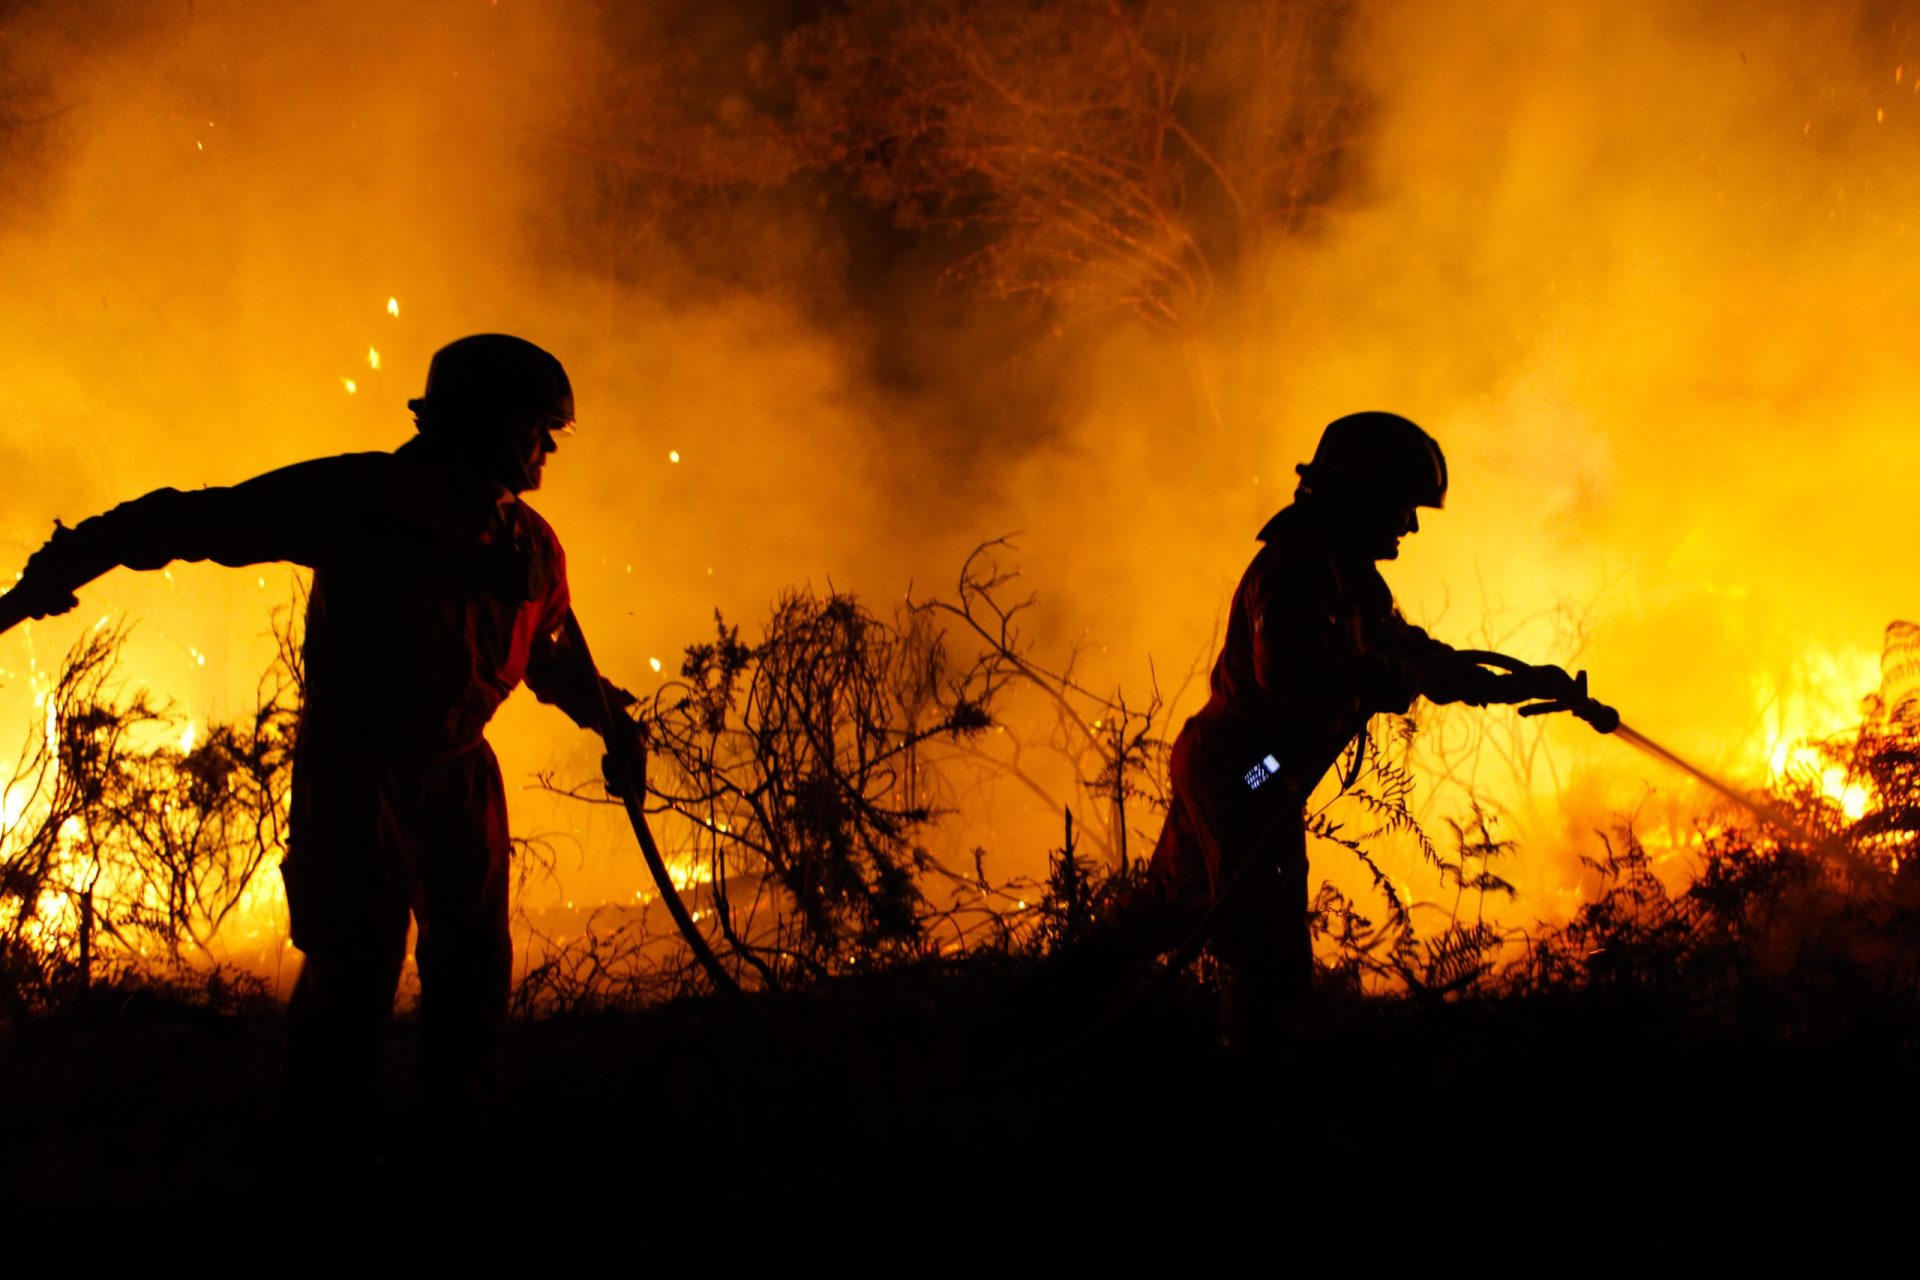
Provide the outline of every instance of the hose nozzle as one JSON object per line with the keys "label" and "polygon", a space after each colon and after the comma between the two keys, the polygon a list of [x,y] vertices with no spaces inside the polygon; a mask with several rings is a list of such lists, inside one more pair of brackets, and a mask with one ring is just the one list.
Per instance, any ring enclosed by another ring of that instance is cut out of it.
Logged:
{"label": "hose nozzle", "polygon": [[1611,734],[1620,726],[1621,718],[1615,709],[1592,698],[1587,691],[1587,674],[1583,669],[1571,678],[1564,689],[1556,689],[1539,701],[1521,706],[1518,711],[1523,717],[1562,712],[1569,712],[1603,734]]}

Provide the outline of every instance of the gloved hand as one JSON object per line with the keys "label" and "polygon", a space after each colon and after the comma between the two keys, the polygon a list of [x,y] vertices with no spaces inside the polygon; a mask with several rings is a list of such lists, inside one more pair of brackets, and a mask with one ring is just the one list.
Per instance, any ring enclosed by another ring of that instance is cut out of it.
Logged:
{"label": "gloved hand", "polygon": [[608,793],[617,798],[628,798],[630,790],[635,800],[644,800],[650,735],[645,722],[630,718],[623,710],[614,712],[614,724],[606,735],[607,751],[602,760],[603,774]]}
{"label": "gloved hand", "polygon": [[1588,692],[1586,672],[1570,675],[1562,667],[1533,668],[1528,674],[1530,701],[1519,709],[1522,716],[1534,716],[1564,711],[1569,712],[1601,733],[1613,733],[1620,725],[1620,715],[1615,709],[1592,698]]}
{"label": "gloved hand", "polygon": [[73,531],[57,525],[53,537],[29,558],[18,582],[0,598],[0,633],[23,621],[64,614],[77,606],[76,587],[96,575],[82,568]]}
{"label": "gloved hand", "polygon": [[1586,697],[1584,687],[1577,683],[1575,677],[1560,666],[1547,664],[1528,667],[1512,677],[1524,691],[1515,701],[1539,700],[1553,702],[1569,701]]}
{"label": "gloved hand", "polygon": [[1422,668],[1420,693],[1435,703],[1462,702],[1474,705],[1497,703],[1521,703],[1520,715],[1533,716],[1562,711],[1570,712],[1601,732],[1611,733],[1620,725],[1619,713],[1589,697],[1584,671],[1574,676],[1558,665],[1527,665],[1504,655],[1483,651],[1444,653]]}

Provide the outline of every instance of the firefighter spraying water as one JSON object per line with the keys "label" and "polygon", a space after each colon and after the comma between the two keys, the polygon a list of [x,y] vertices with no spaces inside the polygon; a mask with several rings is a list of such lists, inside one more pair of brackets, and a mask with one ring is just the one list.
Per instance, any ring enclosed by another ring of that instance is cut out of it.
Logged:
{"label": "firefighter spraying water", "polygon": [[1372,714],[1405,712],[1417,696],[1436,703],[1525,704],[1522,714],[1569,710],[1608,732],[1619,718],[1587,695],[1585,677],[1487,652],[1453,649],[1403,620],[1374,562],[1397,558],[1401,538],[1418,531],[1417,509],[1443,505],[1449,479],[1440,445],[1412,421],[1390,413],[1368,412],[1341,417],[1327,427],[1311,461],[1300,466],[1295,501],[1272,518],[1257,536],[1262,544],[1231,599],[1226,641],[1211,674],[1211,699],[1183,728],[1173,746],[1171,807],[1150,866],[1149,910],[1180,929],[1207,918],[1211,948],[1226,972],[1222,1025],[1230,1040],[1258,1034],[1277,1010],[1305,995],[1313,970],[1308,911],[1305,798],[1351,741],[1356,776]]}
{"label": "firefighter spraying water", "polygon": [[1204,936],[1225,971],[1222,1026],[1229,1041],[1257,1038],[1272,1026],[1274,1012],[1304,997],[1314,972],[1307,909],[1306,798],[1351,741],[1354,752],[1347,785],[1358,776],[1372,714],[1405,712],[1417,696],[1435,703],[1519,704],[1523,717],[1566,711],[1688,775],[1830,859],[1851,866],[1855,859],[1831,840],[1811,835],[1776,807],[1743,794],[1621,722],[1620,714],[1589,696],[1586,676],[1488,651],[1453,649],[1403,620],[1374,562],[1397,558],[1401,538],[1418,531],[1417,509],[1443,505],[1449,479],[1438,442],[1403,416],[1369,411],[1344,417],[1328,425],[1289,505],[1258,533],[1262,544],[1232,598],[1225,644],[1212,672],[1210,701],[1183,728],[1172,749],[1170,810],[1151,863],[1146,911],[1189,938]]}
{"label": "firefighter spraying water", "polygon": [[405,958],[409,917],[418,925],[424,1091],[432,1115],[462,1124],[495,1094],[511,973],[507,815],[500,771],[483,733],[496,708],[522,681],[581,726],[604,735],[627,780],[643,757],[640,727],[623,713],[633,698],[598,675],[571,617],[564,553],[551,527],[524,501],[575,415],[571,384],[557,358],[521,338],[485,333],[451,343],[433,356],[424,396],[410,402],[419,435],[395,450],[304,461],[225,489],[159,490],[54,534],[0,603],[0,628],[73,609],[78,589],[116,566],[156,570],[177,559],[235,566],[285,560],[314,569],[305,628],[305,696],[295,754],[288,852],[283,866],[293,939],[306,958],[288,1008],[283,1107],[304,1138],[328,1146],[351,1142],[368,1125],[381,1041]]}

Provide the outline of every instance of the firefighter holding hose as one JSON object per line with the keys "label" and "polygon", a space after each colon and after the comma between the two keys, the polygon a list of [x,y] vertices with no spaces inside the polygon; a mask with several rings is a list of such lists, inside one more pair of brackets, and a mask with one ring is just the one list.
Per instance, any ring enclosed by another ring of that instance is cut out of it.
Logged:
{"label": "firefighter holding hose", "polygon": [[507,814],[500,772],[483,730],[500,703],[524,680],[537,696],[608,739],[611,755],[634,760],[642,747],[639,726],[622,711],[634,700],[598,675],[572,621],[563,549],[551,526],[524,501],[575,415],[571,383],[557,358],[523,338],[487,333],[456,340],[432,357],[424,396],[409,402],[418,434],[392,452],[356,453],[301,462],[227,488],[162,489],[54,534],[0,603],[0,627],[73,609],[76,590],[115,566],[157,570],[175,559],[239,566],[284,560],[313,569],[304,638],[305,690],[293,768],[289,847],[283,866],[293,940],[306,957],[288,1007],[282,1105],[290,1121],[321,1142],[346,1142],[369,1121],[382,1037],[405,958],[409,916],[417,923],[424,1093],[431,1115],[456,1123],[477,1115],[496,1089],[511,973]]}
{"label": "firefighter holding hose", "polygon": [[1280,1009],[1305,997],[1313,972],[1308,909],[1305,799],[1349,743],[1363,751],[1367,721],[1376,713],[1404,713],[1417,696],[1438,703],[1538,703],[1530,710],[1585,710],[1584,683],[1557,667],[1533,667],[1498,655],[1454,650],[1404,620],[1374,562],[1397,558],[1401,538],[1418,531],[1417,509],[1442,506],[1449,478],[1440,446],[1415,423],[1394,414],[1368,411],[1339,418],[1326,428],[1311,461],[1301,465],[1293,503],[1272,517],[1257,535],[1261,545],[1231,598],[1226,640],[1210,676],[1210,700],[1182,729],[1172,749],[1170,810],[1151,861],[1147,897],[1153,915],[1183,929],[1205,920],[1211,948],[1225,971],[1222,1028],[1229,1042],[1258,1040]]}

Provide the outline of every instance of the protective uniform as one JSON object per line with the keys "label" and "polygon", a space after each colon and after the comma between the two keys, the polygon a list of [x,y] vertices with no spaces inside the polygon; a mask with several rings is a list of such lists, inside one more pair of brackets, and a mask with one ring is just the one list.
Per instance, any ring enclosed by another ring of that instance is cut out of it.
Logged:
{"label": "protective uniform", "polygon": [[1403,619],[1373,561],[1397,556],[1399,537],[1418,529],[1414,507],[1443,505],[1447,486],[1447,466],[1437,443],[1413,422],[1394,414],[1370,412],[1346,416],[1328,425],[1311,462],[1303,465],[1295,504],[1276,514],[1258,535],[1262,545],[1233,595],[1224,647],[1211,674],[1211,699],[1183,728],[1172,749],[1170,811],[1149,867],[1148,914],[1159,917],[1163,936],[1192,931],[1212,911],[1210,945],[1228,973],[1227,1023],[1304,994],[1313,970],[1308,918],[1305,800],[1316,783],[1376,712],[1404,712],[1417,694],[1438,702],[1519,701],[1536,695],[1566,673],[1540,667],[1529,680],[1487,672]]}
{"label": "protective uniform", "polygon": [[[560,625],[570,604],[562,548],[549,525],[512,492],[461,463],[456,442],[425,435],[390,453],[353,454],[300,463],[229,488],[157,491],[60,533],[28,569],[29,581],[81,584],[116,564],[151,570],[177,559],[235,566],[285,560],[314,569],[306,622],[303,709],[295,755],[289,851],[283,867],[295,943],[306,957],[289,1009],[288,1094],[296,1107],[353,1110],[369,1094],[404,957],[409,914],[417,920],[425,1083],[430,1097],[455,1104],[480,1100],[492,1086],[509,993],[508,833],[501,775],[482,731],[497,707],[522,680],[580,725],[603,731],[602,680],[567,647]],[[633,699],[605,684],[615,707]]]}
{"label": "protective uniform", "polygon": [[1258,534],[1262,545],[1233,593],[1224,647],[1211,673],[1209,702],[1179,733],[1172,751],[1172,801],[1150,867],[1153,895],[1179,921],[1196,923],[1213,903],[1222,903],[1210,944],[1235,978],[1278,996],[1303,991],[1311,977],[1304,801],[1309,791],[1376,711],[1405,712],[1417,689],[1419,667],[1453,651],[1401,619],[1385,582],[1369,559],[1345,549],[1311,507],[1293,506],[1276,514]]}

